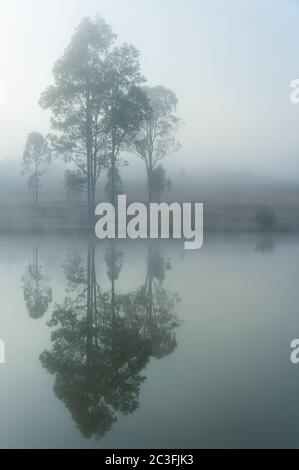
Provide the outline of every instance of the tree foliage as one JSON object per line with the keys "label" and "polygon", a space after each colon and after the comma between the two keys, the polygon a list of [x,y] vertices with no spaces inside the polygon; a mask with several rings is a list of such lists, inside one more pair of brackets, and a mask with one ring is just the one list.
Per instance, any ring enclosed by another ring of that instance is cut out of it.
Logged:
{"label": "tree foliage", "polygon": [[78,27],[62,57],[58,60],[53,69],[54,83],[43,94],[40,101],[42,107],[51,111],[52,115],[51,122],[54,133],[51,138],[52,145],[57,156],[63,156],[65,160],[71,161],[86,175],[89,212],[90,217],[94,217],[96,186],[103,168],[110,167],[112,172],[112,192],[114,188],[114,176],[121,149],[130,141],[138,130],[143,116],[142,111],[144,96],[137,87],[143,80],[140,72],[139,53],[134,47],[127,44],[114,47],[115,36],[108,25],[99,16],[95,20],[86,17]]}
{"label": "tree foliage", "polygon": [[67,192],[68,198],[78,202],[82,193],[86,193],[87,191],[87,179],[83,172],[79,170],[75,171],[70,170],[66,170],[64,179]]}
{"label": "tree foliage", "polygon": [[166,178],[166,173],[164,167],[160,165],[156,167],[152,171],[151,175],[150,182],[153,200],[160,202],[161,197],[164,192],[171,189],[171,184],[172,186],[171,180]]}
{"label": "tree foliage", "polygon": [[154,180],[152,174],[159,162],[171,153],[177,151],[180,147],[176,137],[180,124],[180,120],[175,114],[177,103],[177,98],[174,92],[161,86],[151,88],[149,87],[143,87],[142,89],[146,96],[149,105],[143,119],[140,131],[134,143],[134,151],[145,163],[148,182],[149,198],[149,202],[151,202],[153,194],[152,184]]}
{"label": "tree foliage", "polygon": [[64,402],[81,432],[86,437],[103,437],[117,419],[117,413],[126,415],[135,411],[139,405],[140,388],[145,379],[142,372],[152,356],[161,358],[166,354],[170,354],[176,346],[175,329],[180,325],[174,310],[178,298],[162,288],[163,277],[169,266],[159,256],[154,268],[149,264],[146,285],[134,292],[120,294],[117,290],[117,283],[123,264],[123,255],[111,244],[105,258],[110,288],[103,288],[97,277],[95,265],[95,246],[90,244],[87,253],[86,264],[77,252],[69,256],[64,266],[65,273],[68,280],[68,294],[63,303],[56,306],[49,324],[53,329],[52,336],[52,349],[41,354],[42,365],[51,373],[55,375],[55,392],[58,398]]}
{"label": "tree foliage", "polygon": [[47,165],[50,163],[50,152],[47,141],[42,134],[37,132],[33,132],[28,135],[24,152],[23,157],[23,169],[22,173],[25,175],[28,175],[28,184],[32,191],[32,196],[33,208],[36,209],[38,208],[38,190],[41,186],[41,176],[45,173]]}

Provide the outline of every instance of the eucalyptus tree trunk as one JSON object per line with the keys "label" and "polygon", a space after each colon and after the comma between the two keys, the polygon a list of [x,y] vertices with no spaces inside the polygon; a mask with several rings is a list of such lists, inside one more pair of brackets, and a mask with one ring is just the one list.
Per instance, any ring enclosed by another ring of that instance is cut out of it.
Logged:
{"label": "eucalyptus tree trunk", "polygon": [[37,209],[38,205],[38,165],[36,161],[35,163],[35,170],[33,181],[33,209]]}
{"label": "eucalyptus tree trunk", "polygon": [[87,164],[87,182],[88,204],[88,212],[89,218],[93,218],[92,207],[92,198],[91,194],[92,182],[92,134],[91,124],[92,120],[91,115],[91,106],[90,93],[87,89],[86,96],[86,142]]}
{"label": "eucalyptus tree trunk", "polygon": [[153,159],[152,152],[149,152],[148,171],[148,201],[149,205],[152,201],[153,194],[152,196],[152,182],[153,164]]}
{"label": "eucalyptus tree trunk", "polygon": [[116,203],[115,192],[115,170],[116,166],[115,157],[115,133],[113,128],[112,133],[112,149],[111,168],[111,202],[114,207],[115,207]]}

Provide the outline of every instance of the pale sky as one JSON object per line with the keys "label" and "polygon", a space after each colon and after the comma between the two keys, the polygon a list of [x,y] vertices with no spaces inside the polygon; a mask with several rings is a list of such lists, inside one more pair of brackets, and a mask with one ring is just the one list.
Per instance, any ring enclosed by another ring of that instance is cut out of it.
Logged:
{"label": "pale sky", "polygon": [[299,105],[292,105],[289,100],[291,79],[299,78],[299,1],[290,0],[1,0],[0,13],[0,159],[21,159],[26,136],[31,131],[49,132],[49,115],[40,109],[37,103],[41,93],[52,80],[51,71],[54,63],[62,54],[75,28],[84,16],[101,15],[118,35],[119,41],[132,43],[140,50],[142,70],[150,86],[161,84],[175,91],[179,100],[178,113],[186,124],[179,134],[183,149],[176,157],[178,166],[196,166],[200,169],[248,171],[259,174],[299,178]]}

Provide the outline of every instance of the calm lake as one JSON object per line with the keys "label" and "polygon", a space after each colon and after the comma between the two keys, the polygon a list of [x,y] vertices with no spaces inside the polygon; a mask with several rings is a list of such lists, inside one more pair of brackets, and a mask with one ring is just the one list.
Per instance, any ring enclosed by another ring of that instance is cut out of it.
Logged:
{"label": "calm lake", "polygon": [[290,362],[290,342],[299,336],[299,240],[288,237],[275,239],[267,236],[235,237],[208,237],[200,251],[185,251],[182,243],[173,242],[139,243],[129,241],[116,243],[64,238],[0,238],[0,339],[5,342],[7,364],[0,366],[0,448],[164,448],[299,447],[299,367]]}

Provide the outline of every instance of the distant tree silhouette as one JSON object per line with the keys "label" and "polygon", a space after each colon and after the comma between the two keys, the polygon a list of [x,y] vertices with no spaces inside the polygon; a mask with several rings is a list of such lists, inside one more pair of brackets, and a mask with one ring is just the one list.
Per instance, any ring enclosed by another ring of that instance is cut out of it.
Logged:
{"label": "distant tree silhouette", "polygon": [[266,208],[263,209],[257,213],[256,218],[256,223],[259,230],[259,231],[264,232],[270,232],[274,230],[277,224],[276,214],[273,210]]}
{"label": "distant tree silhouette", "polygon": [[[112,169],[109,169],[108,173],[107,174],[107,183],[105,187],[105,192],[108,199],[109,199],[111,203],[113,203],[112,196],[112,191],[116,198],[119,195],[124,194],[124,185],[122,180],[118,169],[116,168],[114,172],[114,178],[113,175]],[[112,189],[113,183],[113,177],[114,179],[114,189]]]}
{"label": "distant tree silhouette", "polygon": [[83,172],[79,170],[76,171],[66,170],[64,180],[65,180],[65,184],[67,191],[69,201],[71,198],[73,202],[75,201],[79,202],[80,198],[80,195],[87,192],[87,179]]}
{"label": "distant tree silhouette", "polygon": [[29,186],[32,190],[32,198],[33,208],[36,209],[38,208],[38,190],[41,186],[41,176],[46,172],[46,167],[50,162],[50,153],[48,145],[46,140],[43,135],[37,132],[33,132],[28,135],[24,152],[23,157],[23,169],[22,173],[29,176],[28,183]]}
{"label": "distant tree silhouette", "polygon": [[180,125],[180,121],[175,114],[177,103],[177,98],[174,92],[161,86],[151,88],[143,87],[143,91],[147,97],[149,106],[145,115],[140,132],[135,141],[133,152],[137,154],[145,163],[147,175],[148,189],[148,201],[152,202],[153,190],[152,184],[154,180],[153,175],[154,170],[158,163],[170,153],[178,150],[180,146],[176,138],[176,134]]}
{"label": "distant tree silhouette", "polygon": [[152,196],[153,200],[157,202],[160,202],[162,195],[166,190],[170,190],[172,185],[171,180],[166,178],[166,173],[164,167],[160,165],[153,169],[151,176],[150,185],[151,183]]}
{"label": "distant tree silhouette", "polygon": [[128,163],[122,161],[119,153],[123,150],[128,150],[133,144],[141,128],[141,124],[148,109],[148,101],[146,96],[137,85],[144,80],[140,73],[139,54],[137,50],[131,46],[126,45],[115,49],[109,57],[107,78],[110,84],[105,103],[105,114],[106,126],[110,151],[109,156],[109,167],[111,171],[111,203],[116,206],[117,188],[117,175],[116,170],[119,165]]}

